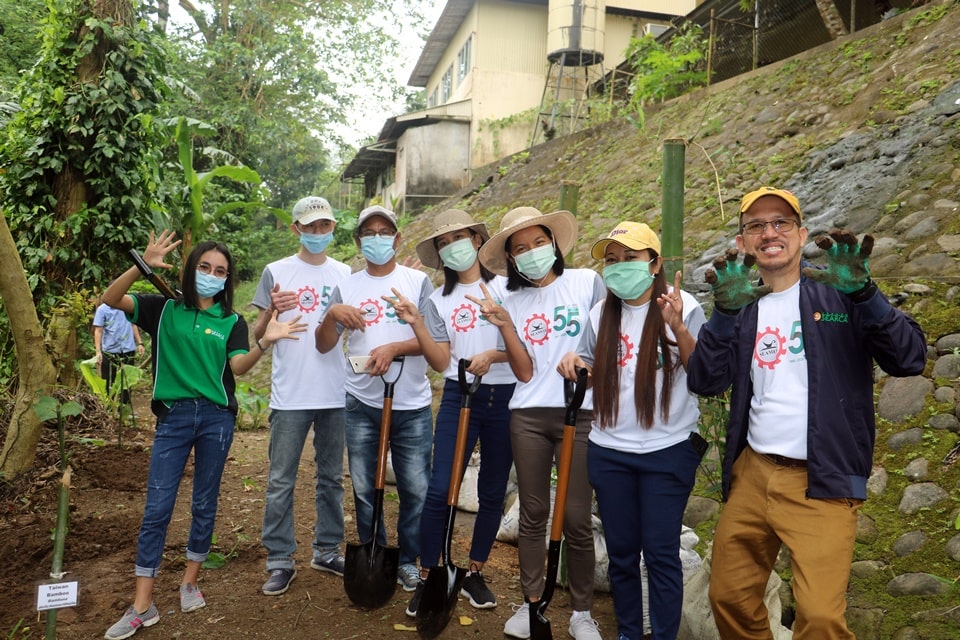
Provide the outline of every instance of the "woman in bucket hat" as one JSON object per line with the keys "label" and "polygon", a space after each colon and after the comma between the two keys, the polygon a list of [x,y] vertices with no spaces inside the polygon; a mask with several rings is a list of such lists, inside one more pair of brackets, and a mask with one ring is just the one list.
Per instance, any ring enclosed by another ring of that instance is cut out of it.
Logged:
{"label": "woman in bucket hat", "polygon": [[[473,398],[464,468],[479,438],[481,447],[481,462],[478,479],[479,508],[474,525],[468,573],[460,591],[475,608],[494,608],[497,603],[481,572],[488,557],[497,533],[512,459],[509,431],[510,413],[508,406],[516,381],[503,352],[497,349],[499,330],[480,315],[478,307],[466,299],[466,295],[481,296],[481,282],[496,300],[502,300],[506,292],[506,279],[495,275],[481,265],[477,257],[479,248],[489,237],[485,225],[474,221],[466,211],[451,209],[436,215],[433,232],[416,246],[417,254],[423,265],[444,271],[444,284],[432,293],[423,316],[412,302],[401,296],[391,300],[400,318],[411,325],[429,364],[445,378],[444,389],[436,420],[432,472],[420,523],[421,565],[428,567],[438,567],[447,510],[447,498],[460,413],[461,392],[457,365],[461,358],[470,360],[469,373],[484,377]],[[422,591],[422,583],[407,606],[406,614],[415,618]]]}
{"label": "woman in bucket hat", "polygon": [[[524,462],[517,466],[520,511],[518,548],[524,603],[504,626],[505,635],[527,639],[530,634],[529,603],[539,601],[543,588],[547,524],[550,511],[551,470],[562,439],[565,414],[563,379],[556,369],[565,353],[577,349],[588,311],[606,295],[600,275],[591,270],[566,268],[564,257],[573,247],[577,238],[577,221],[568,210],[544,214],[531,206],[510,210],[502,220],[499,232],[480,248],[480,262],[495,273],[507,276],[507,289],[512,292],[500,304],[485,290],[483,300],[472,298],[490,322],[500,327],[502,346],[519,381],[511,401],[511,442],[515,458]],[[591,514],[592,491],[587,478],[586,452],[592,414],[591,392],[587,391],[576,425],[576,435],[564,523],[570,595],[573,612],[568,633],[576,640],[600,640],[597,624],[590,615],[593,597],[595,556]]]}
{"label": "woman in bucket hat", "polygon": [[[590,310],[582,340],[576,352],[565,355],[559,373],[573,380],[579,367],[592,368],[594,420],[587,451],[589,479],[596,493],[609,556],[609,575],[620,640],[639,640],[644,637],[644,618],[648,616],[653,640],[675,640],[680,626],[683,589],[682,567],[679,555],[682,517],[706,443],[698,432],[698,399],[687,390],[685,368],[706,315],[693,296],[680,290],[680,272],[669,289],[663,270],[660,239],[645,223],[623,222],[592,246],[592,257],[603,262],[602,276],[608,290],[607,298]],[[641,594],[641,551],[648,575],[648,589]],[[648,596],[647,612],[640,595]]]}

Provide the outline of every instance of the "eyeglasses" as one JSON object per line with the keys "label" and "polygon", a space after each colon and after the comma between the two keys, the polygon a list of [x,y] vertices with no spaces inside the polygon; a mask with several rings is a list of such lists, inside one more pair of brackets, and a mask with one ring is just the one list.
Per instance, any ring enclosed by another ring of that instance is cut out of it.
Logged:
{"label": "eyeglasses", "polygon": [[209,275],[211,274],[220,279],[225,279],[229,276],[229,271],[221,266],[214,269],[211,265],[205,262],[200,262],[197,266],[197,271]]}
{"label": "eyeglasses", "polygon": [[384,239],[391,239],[396,236],[396,232],[387,230],[376,231],[372,230],[365,230],[360,232],[359,237],[362,239],[367,239],[377,237]]}
{"label": "eyeglasses", "polygon": [[784,233],[792,231],[798,224],[796,220],[788,219],[777,219],[770,221],[758,221],[746,223],[742,227],[742,234],[747,235],[759,235],[763,233],[768,225],[772,226],[775,232],[780,233]]}

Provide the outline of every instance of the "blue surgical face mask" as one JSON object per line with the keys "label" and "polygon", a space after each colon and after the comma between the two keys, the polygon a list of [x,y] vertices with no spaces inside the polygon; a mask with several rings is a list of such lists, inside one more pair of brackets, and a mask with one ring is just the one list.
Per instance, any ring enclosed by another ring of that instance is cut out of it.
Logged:
{"label": "blue surgical face mask", "polygon": [[474,245],[472,237],[468,237],[453,242],[438,250],[438,253],[444,265],[453,270],[459,272],[465,271],[471,267],[475,262],[477,258],[477,250]]}
{"label": "blue surgical face mask", "polygon": [[312,254],[319,254],[325,251],[333,238],[333,232],[322,234],[316,234],[301,232],[300,237],[301,244]]}
{"label": "blue surgical face mask", "polygon": [[222,279],[210,274],[207,274],[197,271],[195,275],[196,279],[195,287],[197,295],[201,298],[212,298],[223,290],[226,282],[226,278]]}
{"label": "blue surgical face mask", "polygon": [[395,236],[384,237],[378,235],[370,237],[361,238],[361,250],[366,260],[376,265],[383,265],[387,263],[394,257],[395,253],[393,246]]}
{"label": "blue surgical face mask", "polygon": [[555,248],[552,243],[533,249],[515,257],[516,268],[523,275],[533,281],[538,281],[547,275],[552,268],[556,260]]}
{"label": "blue surgical face mask", "polygon": [[655,277],[650,273],[650,264],[656,259],[649,261],[630,261],[611,264],[603,269],[602,276],[604,282],[609,291],[622,300],[629,301],[638,299],[649,290]]}

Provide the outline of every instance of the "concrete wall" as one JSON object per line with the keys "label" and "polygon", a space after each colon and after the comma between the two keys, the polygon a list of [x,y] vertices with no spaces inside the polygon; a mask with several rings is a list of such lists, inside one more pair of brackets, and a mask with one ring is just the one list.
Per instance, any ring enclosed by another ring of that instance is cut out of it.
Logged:
{"label": "concrete wall", "polygon": [[459,191],[468,179],[466,171],[469,166],[469,123],[441,121],[430,125],[410,128],[399,138],[397,154],[397,179],[395,184],[402,187],[402,193],[407,209],[423,206],[414,204],[413,199],[418,203],[440,201],[439,196],[448,196]]}

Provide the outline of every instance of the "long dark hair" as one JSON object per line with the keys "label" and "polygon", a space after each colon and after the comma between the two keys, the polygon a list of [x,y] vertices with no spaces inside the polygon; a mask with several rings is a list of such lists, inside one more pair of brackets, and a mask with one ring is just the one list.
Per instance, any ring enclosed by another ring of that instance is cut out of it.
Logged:
{"label": "long dark hair", "polygon": [[[459,281],[459,276],[458,272],[444,265],[443,264],[444,282],[441,295],[446,296],[452,293]],[[480,267],[480,272],[483,282],[490,282],[496,275],[480,263],[478,258],[478,263]],[[474,230],[469,229],[471,239],[478,234]],[[437,239],[433,239],[434,248],[439,251],[436,245]]]}
{"label": "long dark hair", "polygon": [[[677,343],[668,337],[662,312],[656,300],[668,290],[662,267],[654,277],[651,298],[636,356],[637,360],[634,384],[634,402],[639,425],[645,429],[651,428],[654,420],[657,400],[655,383],[658,365],[663,368],[663,379],[659,402],[663,421],[669,420],[670,399],[674,372],[680,363],[671,350]],[[594,414],[601,429],[616,425],[619,406],[622,300],[609,291],[603,305],[597,336],[593,374],[593,398]],[[655,258],[656,253],[650,250]]]}
{"label": "long dark hair", "polygon": [[[522,288],[534,285],[516,269],[514,261],[510,259],[510,250],[512,235],[506,239],[504,248],[507,272],[507,283],[506,287],[508,291],[516,291]],[[560,250],[556,245],[553,234],[549,228],[543,225],[538,225],[544,232],[554,243],[556,259],[551,269],[555,275],[559,277],[563,273],[565,266],[564,258]]]}
{"label": "long dark hair", "polygon": [[213,250],[226,256],[228,273],[223,290],[214,296],[214,301],[220,303],[224,318],[233,313],[233,295],[235,272],[234,263],[231,253],[225,244],[208,240],[195,245],[187,259],[182,277],[182,287],[183,291],[182,300],[186,307],[199,309],[199,297],[196,291],[196,271],[202,255],[207,252]]}

